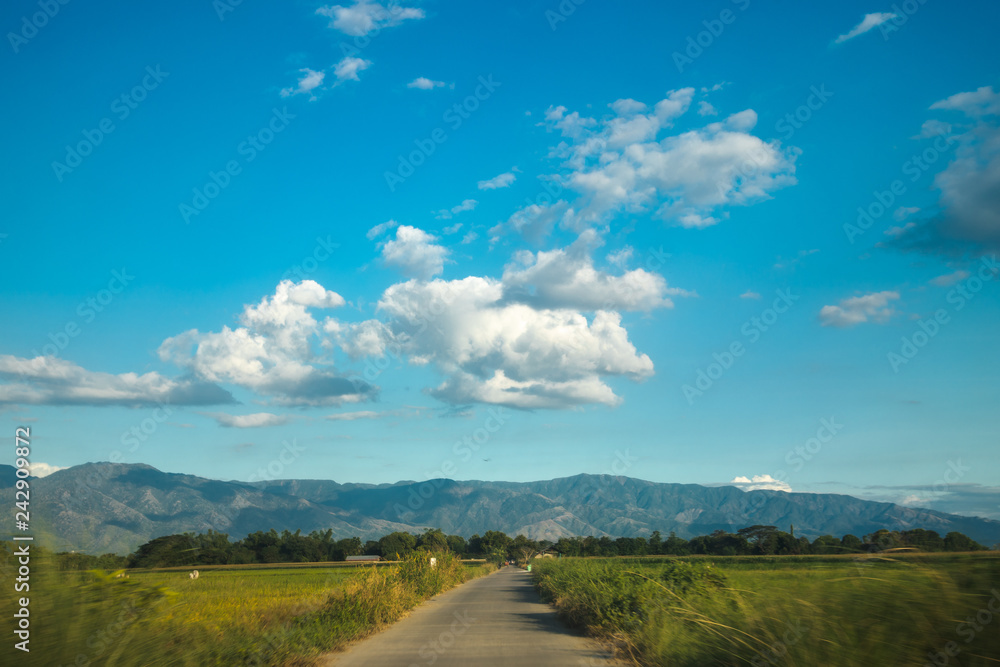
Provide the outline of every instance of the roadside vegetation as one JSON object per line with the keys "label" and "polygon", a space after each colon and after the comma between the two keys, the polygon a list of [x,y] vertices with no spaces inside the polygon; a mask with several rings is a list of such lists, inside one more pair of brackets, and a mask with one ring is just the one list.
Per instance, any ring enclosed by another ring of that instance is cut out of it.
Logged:
{"label": "roadside vegetation", "polygon": [[[15,564],[12,542],[0,543],[1,614],[11,618],[20,596],[31,597],[32,664],[75,665],[202,665],[217,664],[308,665],[313,658],[397,620],[420,601],[509,561],[532,565],[541,591],[572,622],[614,642],[638,664],[918,664],[947,649],[948,641],[957,642],[962,664],[990,664],[981,655],[1000,660],[997,638],[1000,616],[984,631],[956,625],[984,608],[992,591],[1000,588],[999,560],[945,552],[983,548],[962,534],[915,530],[809,540],[766,526],[752,526],[731,534],[722,531],[689,540],[654,533],[648,538],[565,538],[553,543],[492,531],[466,539],[431,529],[417,535],[398,531],[364,543],[358,538],[335,540],[330,532],[259,531],[234,542],[224,533],[170,535],[151,540],[127,556],[52,552],[32,546],[30,591],[14,593]],[[382,563],[343,563],[350,555],[380,555]],[[571,558],[567,556],[620,556],[609,560]],[[919,556],[900,556],[903,550],[919,550]],[[1000,612],[1000,592],[993,606]]]}
{"label": "roadside vegetation", "polygon": [[555,605],[566,621],[614,644],[622,656],[639,665],[799,665],[803,666],[934,665],[988,666],[1000,663],[1000,558],[994,551],[983,554],[919,554],[889,550],[861,556],[792,556],[581,559],[535,560],[532,573],[541,596]]}
{"label": "roadside vegetation", "polygon": [[[31,664],[141,666],[178,665],[311,665],[315,657],[370,633],[399,618],[424,599],[496,568],[485,563],[464,564],[451,553],[412,552],[401,562],[378,567],[372,565],[295,568],[254,568],[199,571],[198,579],[191,579],[191,570],[59,571],[55,558],[40,552],[32,561],[31,588]],[[10,586],[0,598],[0,614],[11,617],[16,603]]]}

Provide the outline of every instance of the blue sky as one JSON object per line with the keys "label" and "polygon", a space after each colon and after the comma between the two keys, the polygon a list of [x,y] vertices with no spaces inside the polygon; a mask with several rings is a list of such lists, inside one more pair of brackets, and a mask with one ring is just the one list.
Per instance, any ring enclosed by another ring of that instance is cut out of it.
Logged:
{"label": "blue sky", "polygon": [[226,479],[317,478],[376,483],[439,477],[520,481],[606,471],[657,481],[833,492],[1000,518],[996,447],[998,279],[994,255],[1000,248],[1000,97],[994,32],[1000,9],[990,2],[845,3],[779,8],[752,1],[701,3],[516,2],[487,7],[474,3],[262,3],[204,2],[146,6],[18,1],[4,6],[5,139],[0,351],[0,414],[9,427],[32,425],[37,473],[100,459],[147,463],[163,470]]}

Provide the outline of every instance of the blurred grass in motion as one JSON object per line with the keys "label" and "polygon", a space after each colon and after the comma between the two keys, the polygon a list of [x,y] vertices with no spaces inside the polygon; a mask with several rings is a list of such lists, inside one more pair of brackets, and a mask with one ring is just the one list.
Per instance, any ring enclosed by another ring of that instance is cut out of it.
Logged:
{"label": "blurred grass in motion", "polygon": [[30,597],[31,654],[13,650],[13,640],[0,654],[19,658],[24,664],[97,666],[308,665],[320,653],[331,650],[397,619],[423,599],[495,568],[465,566],[454,556],[436,554],[438,567],[430,568],[426,555],[415,555],[398,565],[346,567],[341,566],[300,568],[200,569],[200,578],[190,579],[190,568],[175,571],[59,572],[50,558],[33,558],[29,593],[15,593],[10,571],[5,571],[0,606],[0,614],[11,619],[19,597]]}
{"label": "blurred grass in motion", "polygon": [[978,555],[926,554],[904,555],[887,552],[859,559],[838,557],[730,557],[623,559],[565,559],[534,562],[533,572],[537,587],[568,621],[616,644],[623,655],[640,665],[791,665],[806,666],[935,665],[994,666],[1000,664],[1000,559],[997,554]]}

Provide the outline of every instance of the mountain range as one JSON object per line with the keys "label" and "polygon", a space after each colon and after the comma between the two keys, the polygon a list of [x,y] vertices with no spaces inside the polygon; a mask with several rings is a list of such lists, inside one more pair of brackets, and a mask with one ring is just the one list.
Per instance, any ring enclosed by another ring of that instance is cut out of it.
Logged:
{"label": "mountain range", "polygon": [[[86,463],[31,480],[31,525],[37,540],[58,550],[125,554],[156,536],[213,529],[237,539],[257,530],[332,530],[336,538],[355,536],[370,540],[396,530],[420,532],[429,526],[466,537],[492,530],[550,540],[573,535],[646,536],[656,530],[688,538],[722,529],[730,532],[754,524],[774,525],[811,539],[824,534],[861,536],[881,528],[898,529],[926,528],[942,534],[959,531],[988,546],[1000,543],[1000,521],[955,515],[834,494],[789,493],[763,490],[745,491],[729,486],[710,487],[693,484],[656,483],[633,478],[587,474],[536,482],[455,481],[446,479],[388,484],[343,484],[326,480],[277,480],[252,483],[214,480],[185,474],[166,473],[144,464]],[[9,507],[14,503],[14,468],[0,465],[0,500]]]}

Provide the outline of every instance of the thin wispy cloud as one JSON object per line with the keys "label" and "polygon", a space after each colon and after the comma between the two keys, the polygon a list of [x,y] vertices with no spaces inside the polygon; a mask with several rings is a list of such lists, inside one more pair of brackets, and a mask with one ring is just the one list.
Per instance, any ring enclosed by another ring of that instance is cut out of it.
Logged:
{"label": "thin wispy cloud", "polygon": [[299,94],[309,94],[311,100],[315,100],[316,96],[312,93],[315,89],[322,85],[326,74],[322,71],[316,71],[308,68],[304,68],[300,70],[302,74],[296,86],[283,89],[280,93],[282,97],[287,97]]}
{"label": "thin wispy cloud", "polygon": [[515,182],[516,178],[515,173],[511,171],[500,174],[490,179],[478,182],[477,187],[481,190],[490,190],[506,188]]}
{"label": "thin wispy cloud", "polygon": [[889,20],[897,18],[895,13],[880,12],[874,13],[866,14],[860,23],[858,24],[848,32],[836,38],[835,43],[839,44],[864,34]]}
{"label": "thin wispy cloud", "polygon": [[257,413],[241,415],[237,415],[216,412],[202,414],[213,419],[222,427],[243,429],[248,428],[259,428],[287,424],[290,418],[288,415],[280,415],[269,413]]}
{"label": "thin wispy cloud", "polygon": [[867,322],[886,323],[895,312],[890,303],[897,300],[901,297],[897,291],[882,291],[844,299],[837,305],[826,305],[820,311],[819,316],[822,326],[841,328],[850,327]]}
{"label": "thin wispy cloud", "polygon": [[418,77],[407,84],[407,88],[423,90],[430,90],[437,88],[446,87],[446,82],[433,80],[425,77]]}

